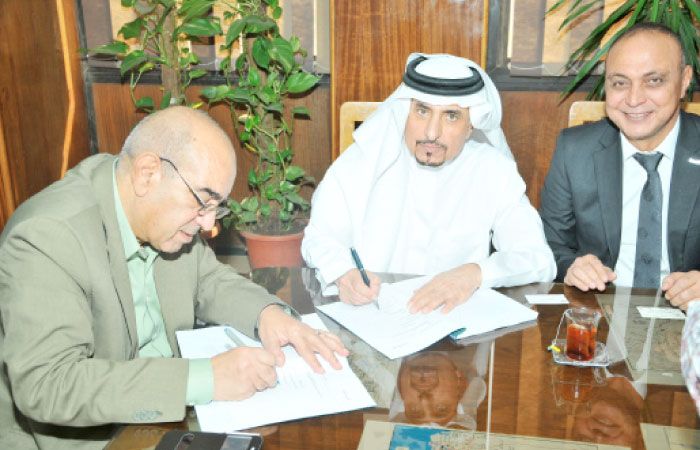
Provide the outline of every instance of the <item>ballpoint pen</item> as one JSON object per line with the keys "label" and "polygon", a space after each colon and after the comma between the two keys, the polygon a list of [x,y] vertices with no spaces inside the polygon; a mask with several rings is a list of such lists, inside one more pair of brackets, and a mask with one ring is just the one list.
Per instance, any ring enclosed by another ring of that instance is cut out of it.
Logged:
{"label": "ballpoint pen", "polygon": [[[225,326],[224,331],[226,335],[236,346],[237,347],[245,347],[246,345],[236,334],[231,328]],[[276,384],[278,385],[280,384],[279,379],[278,379]]]}
{"label": "ballpoint pen", "polygon": [[245,345],[238,336],[234,333],[232,329],[228,327],[227,326],[224,330],[224,331],[226,335],[236,346],[237,347],[244,347]]}
{"label": "ballpoint pen", "polygon": [[[362,278],[366,286],[370,287],[370,281],[366,273],[358,254],[354,247],[351,247],[350,249],[352,257],[358,270],[360,271]],[[375,306],[379,309],[378,303],[379,302],[375,302]]]}

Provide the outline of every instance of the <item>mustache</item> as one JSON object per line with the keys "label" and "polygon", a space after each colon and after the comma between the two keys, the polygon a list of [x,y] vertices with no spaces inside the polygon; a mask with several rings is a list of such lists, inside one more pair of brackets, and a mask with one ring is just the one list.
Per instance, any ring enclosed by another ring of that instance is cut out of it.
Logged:
{"label": "mustache", "polygon": [[446,149],[446,145],[437,140],[417,140],[416,143],[418,145],[428,144],[429,145],[437,146],[444,150]]}

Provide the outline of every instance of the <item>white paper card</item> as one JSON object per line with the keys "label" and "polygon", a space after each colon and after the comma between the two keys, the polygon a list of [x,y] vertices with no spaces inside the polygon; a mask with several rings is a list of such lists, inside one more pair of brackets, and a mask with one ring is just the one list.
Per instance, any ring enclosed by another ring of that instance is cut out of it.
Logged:
{"label": "white paper card", "polygon": [[524,296],[529,304],[550,305],[568,304],[569,302],[565,295],[561,294],[529,294]]}
{"label": "white paper card", "polygon": [[637,306],[638,311],[643,318],[673,319],[680,320],[685,320],[686,316],[680,309],[664,307]]}

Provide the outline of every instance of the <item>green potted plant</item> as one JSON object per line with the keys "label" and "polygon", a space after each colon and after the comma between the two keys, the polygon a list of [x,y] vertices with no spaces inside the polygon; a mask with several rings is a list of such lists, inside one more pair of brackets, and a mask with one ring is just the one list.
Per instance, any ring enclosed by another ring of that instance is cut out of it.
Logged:
{"label": "green potted plant", "polygon": [[[700,5],[694,0],[628,0],[611,13],[601,24],[592,31],[582,45],[571,54],[567,62],[567,69],[580,67],[574,79],[563,91],[562,97],[574,91],[579,84],[591,75],[594,69],[603,59],[614,42],[626,29],[639,22],[647,21],[664,23],[680,36],[687,63],[692,66],[696,76],[700,74],[700,62],[698,57],[700,50],[700,39],[696,25],[700,20]],[[573,3],[565,19],[560,26],[560,30],[576,22],[576,20],[585,16],[596,4],[603,8],[605,0],[595,0],[581,1],[559,0],[547,11],[547,15],[567,3]],[[588,95],[587,99],[602,99],[604,94],[604,77],[600,77]],[[606,43],[601,46],[602,41],[610,29],[620,22],[626,23]],[[687,95],[692,96],[692,83]]]}
{"label": "green potted plant", "polygon": [[[222,68],[226,75],[226,84],[204,88],[201,92],[212,103],[224,102],[229,105],[235,129],[242,146],[256,157],[256,165],[246,174],[251,195],[241,201],[230,200],[229,204],[232,214],[224,219],[224,226],[235,226],[246,239],[251,267],[274,265],[301,265],[300,243],[305,222],[297,220],[309,210],[309,203],[299,195],[300,186],[314,182],[313,178],[306,176],[304,169],[293,164],[292,140],[296,115],[309,116],[309,109],[297,106],[288,112],[285,105],[286,99],[308,92],[320,80],[317,76],[304,72],[296,58],[307,56],[297,38],[286,39],[281,36],[276,20],[283,14],[277,0],[241,0],[225,4],[224,20],[227,26],[225,43],[222,47],[230,56],[222,62]],[[271,251],[273,255],[259,256],[258,251]],[[275,256],[282,257],[280,261],[269,260]],[[235,57],[236,49],[241,52]]]}
{"label": "green potted plant", "polygon": [[[135,89],[143,74],[157,68],[161,70],[163,95],[159,103],[161,109],[175,103],[198,107],[203,103],[188,104],[185,93],[192,81],[206,74],[205,70],[193,68],[200,60],[190,49],[190,41],[217,35],[225,35],[225,44],[221,47],[227,54],[220,67],[226,77],[226,84],[202,88],[199,93],[211,104],[223,102],[229,105],[234,128],[243,147],[256,156],[256,165],[246,176],[253,195],[239,201],[231,200],[229,204],[232,214],[224,219],[224,225],[238,228],[246,239],[252,266],[265,265],[301,265],[299,248],[304,222],[297,219],[309,210],[309,203],[299,195],[300,186],[314,182],[301,167],[292,164],[293,152],[292,143],[295,115],[310,116],[307,108],[297,107],[285,112],[285,100],[308,91],[317,84],[319,78],[303,71],[296,58],[307,56],[297,38],[286,39],[281,36],[276,20],[283,14],[277,0],[121,0],[123,6],[134,8],[137,18],[124,25],[119,32],[123,39],[87,51],[105,55],[123,55],[120,65],[121,76],[129,75],[131,96],[136,107],[152,113],[157,107],[152,97],[136,98]],[[292,253],[280,262],[256,262],[255,251],[256,243],[261,237],[264,241],[261,245],[278,254]],[[209,14],[215,5],[223,9],[223,19]],[[280,243],[292,238],[291,250],[284,250]],[[135,48],[130,48],[126,41],[133,38],[138,42]]]}
{"label": "green potted plant", "polygon": [[[215,2],[211,0],[121,0],[122,6],[132,8],[138,14],[134,20],[123,25],[118,33],[123,39],[100,47],[81,51],[105,55],[123,55],[120,64],[120,72],[122,76],[129,75],[130,89],[132,100],[137,108],[150,112],[158,109],[152,97],[136,98],[135,89],[143,74],[157,68],[161,71],[163,95],[159,103],[159,109],[175,104],[197,107],[202,103],[188,104],[185,93],[192,81],[205,75],[208,71],[194,68],[199,62],[199,58],[191,49],[190,43],[204,37],[208,37],[222,34],[222,29],[218,18],[207,15]],[[135,39],[136,44],[133,49],[126,43],[130,39]]]}

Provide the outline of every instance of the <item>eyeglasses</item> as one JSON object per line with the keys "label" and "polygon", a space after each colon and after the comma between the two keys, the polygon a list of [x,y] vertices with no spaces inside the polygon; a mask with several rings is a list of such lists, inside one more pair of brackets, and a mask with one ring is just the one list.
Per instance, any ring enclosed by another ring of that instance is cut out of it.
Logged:
{"label": "eyeglasses", "polygon": [[205,203],[191,186],[181,174],[173,162],[166,158],[159,157],[160,160],[170,164],[196,199],[201,206],[197,211],[200,216],[206,215],[214,211],[215,213],[215,219],[221,219],[232,211],[225,205],[226,201],[216,204],[209,204]]}

